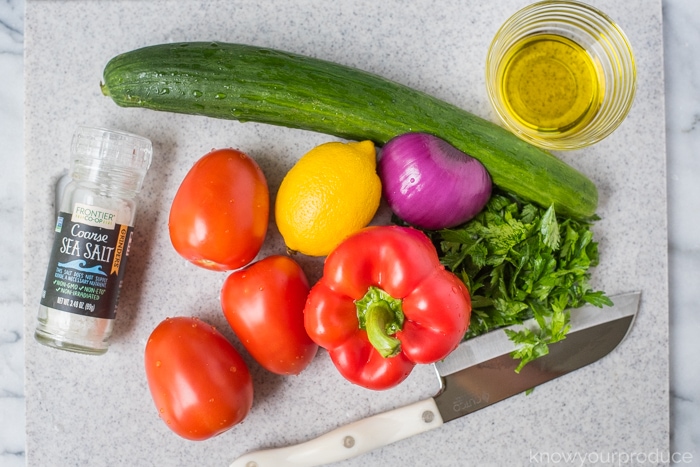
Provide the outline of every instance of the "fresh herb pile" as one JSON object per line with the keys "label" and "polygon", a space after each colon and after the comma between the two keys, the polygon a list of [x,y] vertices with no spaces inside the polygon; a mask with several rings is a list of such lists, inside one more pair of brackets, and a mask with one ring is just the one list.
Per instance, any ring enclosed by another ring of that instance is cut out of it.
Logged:
{"label": "fresh herb pile", "polygon": [[473,219],[458,228],[429,232],[438,247],[443,264],[461,277],[470,290],[473,309],[471,323],[465,338],[471,338],[494,329],[521,323],[534,317],[540,327],[534,331],[526,329],[517,332],[506,330],[508,337],[518,345],[512,356],[520,361],[517,371],[529,362],[548,353],[548,344],[562,340],[569,330],[569,310],[588,303],[598,306],[613,305],[603,291],[594,291],[589,283],[589,268],[598,265],[598,250],[588,223],[557,216],[553,207],[545,209],[503,192],[494,192],[485,209]]}

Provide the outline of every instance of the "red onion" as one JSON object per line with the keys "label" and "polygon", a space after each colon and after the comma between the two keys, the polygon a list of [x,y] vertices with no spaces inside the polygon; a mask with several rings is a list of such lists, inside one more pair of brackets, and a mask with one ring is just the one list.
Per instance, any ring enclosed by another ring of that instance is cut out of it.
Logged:
{"label": "red onion", "polygon": [[384,196],[393,212],[404,221],[419,228],[434,230],[451,227],[461,224],[472,218],[482,210],[491,195],[491,178],[484,166],[477,160],[454,147],[445,141],[432,135],[423,133],[407,133],[391,139],[382,149],[378,167],[378,171],[382,182]]}

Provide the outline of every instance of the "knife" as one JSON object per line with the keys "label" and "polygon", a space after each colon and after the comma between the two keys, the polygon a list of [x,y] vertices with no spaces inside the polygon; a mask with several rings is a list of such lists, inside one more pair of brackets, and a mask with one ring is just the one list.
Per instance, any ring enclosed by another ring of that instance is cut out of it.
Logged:
{"label": "knife", "polygon": [[[344,425],[316,438],[296,445],[247,453],[233,462],[230,467],[261,467],[316,466],[348,459],[412,436],[440,427],[444,423],[476,411],[597,361],[612,351],[624,339],[631,328],[639,306],[641,292],[632,292],[611,297],[615,306],[603,309],[589,305],[571,311],[570,330],[565,339],[549,346],[549,353],[527,364],[519,373],[514,373],[518,363],[510,354],[516,348],[501,328],[463,342],[445,359],[434,364],[440,383],[440,391],[433,397]],[[537,324],[532,320],[509,328],[516,331],[525,327],[534,328]]]}

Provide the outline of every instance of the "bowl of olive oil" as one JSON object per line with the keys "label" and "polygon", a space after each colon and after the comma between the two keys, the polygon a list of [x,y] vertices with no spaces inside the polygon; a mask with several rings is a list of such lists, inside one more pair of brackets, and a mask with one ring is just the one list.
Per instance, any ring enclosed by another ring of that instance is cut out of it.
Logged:
{"label": "bowl of olive oil", "polygon": [[596,143],[614,131],[626,117],[633,103],[636,87],[636,68],[631,45],[621,28],[604,13],[589,5],[576,1],[545,0],[529,5],[513,15],[501,26],[493,40],[487,56],[486,79],[489,97],[497,114],[505,126],[523,139],[543,148],[554,150],[568,150],[581,148]]}

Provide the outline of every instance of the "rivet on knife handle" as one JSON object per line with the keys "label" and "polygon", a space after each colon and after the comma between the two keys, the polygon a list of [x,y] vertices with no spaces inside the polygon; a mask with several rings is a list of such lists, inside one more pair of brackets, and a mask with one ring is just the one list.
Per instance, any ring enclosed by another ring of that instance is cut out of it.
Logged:
{"label": "rivet on knife handle", "polygon": [[248,453],[232,462],[231,467],[272,467],[303,466],[310,467],[348,459],[412,436],[440,427],[443,421],[433,398],[425,400],[379,414],[345,425],[309,441],[297,445]]}

